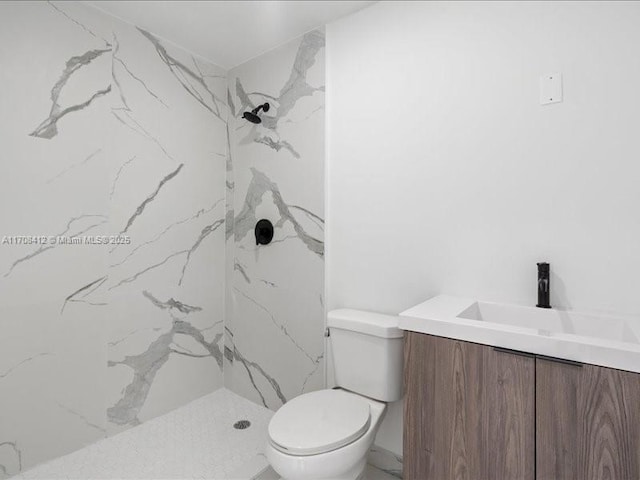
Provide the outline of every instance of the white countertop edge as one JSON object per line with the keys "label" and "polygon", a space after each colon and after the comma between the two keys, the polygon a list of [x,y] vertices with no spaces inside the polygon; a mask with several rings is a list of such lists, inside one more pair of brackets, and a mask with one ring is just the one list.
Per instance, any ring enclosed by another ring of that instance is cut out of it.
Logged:
{"label": "white countertop edge", "polygon": [[540,355],[564,359],[606,367],[640,373],[640,346],[614,341],[568,334],[545,334],[537,329],[520,327],[463,319],[456,316],[477,301],[475,300],[441,295],[407,310],[399,314],[398,326],[401,330],[409,331],[515,350]]}

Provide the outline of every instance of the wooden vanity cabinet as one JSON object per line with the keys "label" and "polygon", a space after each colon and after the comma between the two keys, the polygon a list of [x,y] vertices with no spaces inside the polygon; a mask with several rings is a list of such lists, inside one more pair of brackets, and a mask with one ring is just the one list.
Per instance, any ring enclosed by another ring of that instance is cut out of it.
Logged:
{"label": "wooden vanity cabinet", "polygon": [[404,476],[404,480],[500,480],[535,480],[535,358],[496,351],[492,347],[416,333],[408,333],[405,338],[405,353]]}
{"label": "wooden vanity cabinet", "polygon": [[553,359],[408,331],[405,338],[404,480],[640,480],[640,374]]}
{"label": "wooden vanity cabinet", "polygon": [[585,364],[579,366],[538,358],[536,362],[536,449],[537,480],[640,480],[640,374]]}

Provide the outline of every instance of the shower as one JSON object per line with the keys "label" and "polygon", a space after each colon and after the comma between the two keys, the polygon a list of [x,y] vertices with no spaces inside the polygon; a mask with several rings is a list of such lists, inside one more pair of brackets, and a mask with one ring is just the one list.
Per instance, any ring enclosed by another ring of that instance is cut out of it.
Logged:
{"label": "shower", "polygon": [[249,112],[243,112],[243,118],[254,124],[260,124],[262,121],[258,114],[261,109],[265,112],[269,111],[270,106],[268,102],[260,105]]}

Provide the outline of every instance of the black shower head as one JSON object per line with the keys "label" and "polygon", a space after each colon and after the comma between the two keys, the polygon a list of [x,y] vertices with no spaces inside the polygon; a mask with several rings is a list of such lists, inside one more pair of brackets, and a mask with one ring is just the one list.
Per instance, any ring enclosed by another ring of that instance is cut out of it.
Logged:
{"label": "black shower head", "polygon": [[250,112],[243,112],[243,118],[254,124],[260,124],[262,120],[258,114],[261,109],[266,112],[269,111],[270,106],[269,103],[265,103],[255,108]]}
{"label": "black shower head", "polygon": [[243,118],[254,124],[260,124],[261,122],[261,118],[256,114],[252,112],[244,112],[243,114]]}

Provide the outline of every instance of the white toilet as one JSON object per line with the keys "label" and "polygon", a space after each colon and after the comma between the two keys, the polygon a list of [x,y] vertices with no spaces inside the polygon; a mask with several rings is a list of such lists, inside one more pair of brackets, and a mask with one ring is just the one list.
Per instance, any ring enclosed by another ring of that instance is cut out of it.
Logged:
{"label": "white toilet", "polygon": [[403,333],[397,326],[398,317],[362,311],[342,309],[329,312],[327,322],[334,361],[336,389],[324,390],[304,394],[288,402],[275,413],[269,425],[269,442],[266,449],[266,456],[274,470],[286,480],[353,480],[361,478],[365,468],[367,454],[372,444],[386,409],[386,403],[399,400],[402,396]]}

